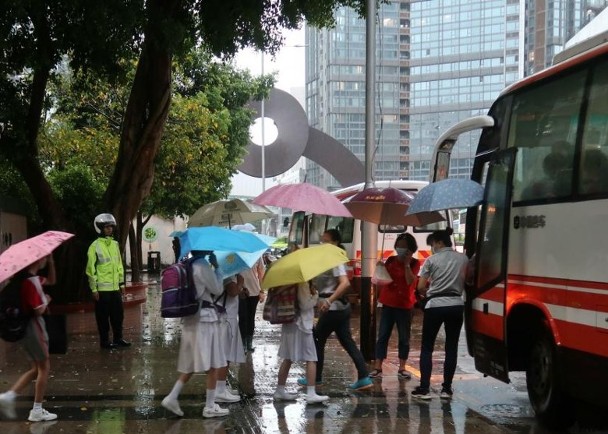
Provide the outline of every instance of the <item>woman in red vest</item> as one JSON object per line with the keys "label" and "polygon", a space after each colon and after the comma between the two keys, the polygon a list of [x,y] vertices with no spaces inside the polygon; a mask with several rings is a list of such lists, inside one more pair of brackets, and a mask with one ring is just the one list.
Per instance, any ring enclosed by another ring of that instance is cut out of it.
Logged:
{"label": "woman in red vest", "polygon": [[395,247],[397,255],[389,257],[385,264],[386,268],[392,279],[390,284],[381,287],[379,301],[382,305],[382,310],[376,347],[375,369],[370,372],[370,378],[378,378],[382,376],[382,364],[387,355],[387,349],[394,325],[397,324],[398,338],[398,352],[399,362],[398,379],[411,379],[411,374],[406,371],[406,363],[409,353],[409,347],[412,311],[415,301],[415,292],[417,276],[420,268],[420,262],[412,256],[418,248],[415,238],[410,233],[402,233],[396,238]]}

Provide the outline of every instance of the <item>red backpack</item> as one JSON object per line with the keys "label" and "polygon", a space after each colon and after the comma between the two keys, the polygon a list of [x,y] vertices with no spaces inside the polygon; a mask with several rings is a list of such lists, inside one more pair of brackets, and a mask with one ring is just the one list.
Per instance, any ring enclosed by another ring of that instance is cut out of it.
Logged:
{"label": "red backpack", "polygon": [[164,269],[161,274],[161,317],[166,318],[177,318],[190,316],[198,312],[199,308],[199,302],[197,299],[197,294],[192,275],[192,260],[185,260],[174,264]]}

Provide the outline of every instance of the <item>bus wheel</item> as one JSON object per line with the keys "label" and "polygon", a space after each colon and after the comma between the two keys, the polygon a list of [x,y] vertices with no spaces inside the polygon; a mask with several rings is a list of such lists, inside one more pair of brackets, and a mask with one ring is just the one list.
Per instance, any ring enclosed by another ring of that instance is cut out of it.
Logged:
{"label": "bus wheel", "polygon": [[574,408],[568,405],[570,400],[563,390],[559,380],[559,372],[556,347],[552,336],[545,325],[539,331],[536,341],[531,350],[526,375],[527,388],[530,401],[537,417],[545,426],[556,428],[568,426],[574,423]]}

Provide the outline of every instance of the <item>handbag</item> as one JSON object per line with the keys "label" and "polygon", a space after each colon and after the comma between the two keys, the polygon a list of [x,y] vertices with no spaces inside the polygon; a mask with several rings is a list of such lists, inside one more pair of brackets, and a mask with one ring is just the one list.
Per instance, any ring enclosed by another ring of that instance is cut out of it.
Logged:
{"label": "handbag", "polygon": [[386,285],[390,284],[393,280],[390,275],[385,265],[382,261],[378,261],[374,273],[372,277],[372,283],[378,285]]}

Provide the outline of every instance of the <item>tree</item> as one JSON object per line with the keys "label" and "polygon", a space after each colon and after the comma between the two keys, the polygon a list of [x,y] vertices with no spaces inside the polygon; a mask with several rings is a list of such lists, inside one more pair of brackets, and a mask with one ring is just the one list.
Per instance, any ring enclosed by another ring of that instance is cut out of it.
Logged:
{"label": "tree", "polygon": [[[130,228],[132,278],[137,280],[142,260],[142,230],[153,214],[171,218],[178,215],[185,216],[191,214],[202,205],[227,196],[230,189],[230,178],[236,171],[248,140],[248,129],[251,122],[250,112],[243,106],[253,97],[269,90],[272,84],[270,77],[253,79],[247,72],[238,71],[229,65],[213,60],[207,51],[199,50],[190,54],[188,65],[206,72],[202,80],[185,80],[190,72],[181,66],[177,66],[175,93],[160,151],[155,162],[155,177],[150,194],[138,211],[135,228]],[[50,99],[54,102],[41,135],[41,161],[48,168],[53,189],[70,215],[76,216],[81,233],[91,232],[90,216],[100,209],[102,195],[111,173],[108,163],[115,161],[119,139],[120,113],[124,112],[128,87],[124,84],[109,81],[91,74],[72,74],[67,70],[49,88]],[[76,182],[71,183],[65,173],[71,174]]]}
{"label": "tree", "polygon": [[305,18],[312,25],[333,25],[333,10],[339,6],[352,6],[363,12],[364,0],[234,0],[228,3],[220,0],[149,0],[145,2],[130,0],[106,0],[102,2],[83,0],[4,0],[0,6],[1,57],[0,62],[0,123],[6,128],[0,139],[0,152],[13,163],[24,179],[35,201],[45,228],[72,230],[74,225],[52,190],[39,159],[38,136],[42,120],[48,82],[59,70],[67,55],[73,71],[94,70],[112,77],[125,76],[120,61],[137,56],[137,69],[131,85],[126,109],[121,119],[119,151],[110,181],[103,197],[104,208],[113,212],[119,223],[120,244],[124,245],[128,226],[151,189],[154,176],[154,162],[158,153],[171,102],[171,76],[175,61],[201,41],[220,57],[230,56],[243,46],[254,46],[272,53],[281,45],[281,28],[297,28]]}

